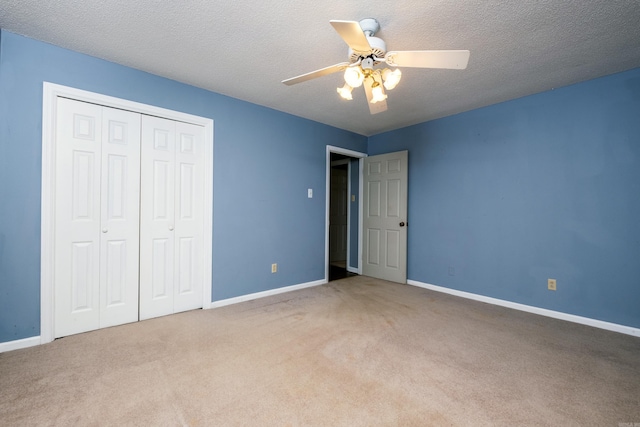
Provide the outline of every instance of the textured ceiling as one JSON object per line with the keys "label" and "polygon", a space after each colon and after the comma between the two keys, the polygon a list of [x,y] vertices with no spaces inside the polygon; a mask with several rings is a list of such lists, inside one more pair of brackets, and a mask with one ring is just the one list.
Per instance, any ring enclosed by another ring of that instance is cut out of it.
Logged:
{"label": "textured ceiling", "polygon": [[[277,1],[161,0],[1,0],[0,5],[0,27],[13,32],[230,96],[368,136],[413,124],[633,68],[640,67],[640,0],[431,0],[398,0],[394,2],[378,0]],[[358,20],[367,17],[376,18],[382,27],[377,36],[384,39],[389,50],[469,49],[471,56],[467,70],[432,70],[403,68],[403,79],[395,90],[388,92],[388,111],[373,116],[369,114],[363,89],[355,89],[353,102],[339,99],[336,88],[344,82],[338,73],[289,87],[282,84],[281,80],[347,60],[347,47],[329,23],[329,19]]]}

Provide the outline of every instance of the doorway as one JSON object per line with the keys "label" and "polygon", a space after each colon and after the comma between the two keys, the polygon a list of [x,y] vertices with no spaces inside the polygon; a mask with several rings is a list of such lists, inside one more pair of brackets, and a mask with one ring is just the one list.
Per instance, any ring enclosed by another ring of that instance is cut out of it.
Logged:
{"label": "doorway", "polygon": [[[349,232],[352,227],[349,227],[349,207],[351,195],[350,188],[351,157],[335,153],[331,153],[331,157],[329,217],[329,281],[337,280],[352,275],[356,275],[347,270],[347,262],[349,246]],[[355,195],[353,197],[355,201]]]}
{"label": "doorway", "polygon": [[326,225],[325,278],[328,281],[336,280],[354,275],[361,274],[362,232],[362,203],[361,199],[362,189],[362,160],[367,154],[337,147],[327,146],[326,205]]}

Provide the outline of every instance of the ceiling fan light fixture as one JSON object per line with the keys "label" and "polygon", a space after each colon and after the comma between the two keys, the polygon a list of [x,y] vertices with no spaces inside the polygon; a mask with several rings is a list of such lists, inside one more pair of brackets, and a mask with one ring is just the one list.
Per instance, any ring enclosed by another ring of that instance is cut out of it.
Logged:
{"label": "ceiling fan light fixture", "polygon": [[343,87],[336,88],[338,93],[343,99],[347,100],[351,100],[353,99],[352,94],[352,89],[353,89],[349,84],[345,83]]}
{"label": "ceiling fan light fixture", "polygon": [[[334,73],[344,72],[345,85],[336,89],[343,99],[352,100],[352,89],[363,86],[368,104],[370,114],[377,114],[387,110],[386,92],[395,88],[399,83],[402,73],[398,67],[441,69],[466,69],[470,54],[469,50],[424,50],[402,51],[387,51],[385,40],[375,36],[381,27],[376,19],[367,18],[360,21],[331,20],[330,24],[348,46],[348,62],[343,62],[281,81],[289,86]],[[382,63],[386,63],[387,68]]]}
{"label": "ceiling fan light fixture", "polygon": [[372,86],[371,92],[372,94],[372,98],[370,102],[374,104],[378,102],[383,101],[387,99],[387,95],[385,94],[382,86],[376,81],[375,81]]}
{"label": "ceiling fan light fixture", "polygon": [[392,71],[386,67],[382,72],[382,77],[384,80],[384,86],[387,90],[391,90],[395,88],[399,82],[402,74],[400,69],[397,68]]}
{"label": "ceiling fan light fixture", "polygon": [[344,75],[344,79],[347,84],[352,88],[361,86],[364,79],[364,75],[360,67],[348,67],[345,71]]}

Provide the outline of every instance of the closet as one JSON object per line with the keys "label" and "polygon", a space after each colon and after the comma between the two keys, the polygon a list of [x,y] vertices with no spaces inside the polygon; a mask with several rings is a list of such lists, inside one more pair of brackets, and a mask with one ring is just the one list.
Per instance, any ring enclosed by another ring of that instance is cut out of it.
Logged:
{"label": "closet", "polygon": [[54,278],[54,336],[58,337],[202,307],[203,296],[204,170],[203,160],[204,128],[200,126],[59,97],[57,101],[55,127]]}

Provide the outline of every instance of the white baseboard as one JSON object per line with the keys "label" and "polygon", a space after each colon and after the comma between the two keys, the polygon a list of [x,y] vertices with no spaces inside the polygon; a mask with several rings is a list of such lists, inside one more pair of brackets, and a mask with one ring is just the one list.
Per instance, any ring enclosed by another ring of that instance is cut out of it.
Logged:
{"label": "white baseboard", "polygon": [[[408,279],[406,284],[473,300],[540,315],[625,334],[640,337],[640,329],[633,327],[603,321],[527,305],[508,301],[443,287]],[[210,304],[210,308],[215,308],[292,291],[326,284],[327,280],[324,279],[250,294],[227,299],[215,301]],[[37,336],[23,339],[0,343],[0,353],[35,346],[41,344],[41,336]]]}
{"label": "white baseboard", "polygon": [[346,270],[349,272],[357,274],[360,274],[360,272],[358,268],[357,267],[347,266]]}
{"label": "white baseboard", "polygon": [[270,296],[306,288],[322,285],[327,283],[328,280],[322,279],[320,280],[294,285],[284,287],[266,291],[243,295],[240,296],[222,300],[214,301],[210,304],[210,308],[216,308],[238,303]]}
{"label": "white baseboard", "polygon": [[41,344],[41,336],[36,336],[7,342],[0,343],[0,353],[16,350],[29,347],[35,346]]}
{"label": "white baseboard", "polygon": [[[202,308],[214,308],[265,297],[278,294],[306,288],[326,284],[328,280],[320,280],[294,285],[256,293],[244,295],[237,297],[213,302],[207,307]],[[28,338],[0,343],[0,353],[6,352],[39,345],[42,343],[40,335]]]}
{"label": "white baseboard", "polygon": [[640,337],[640,329],[633,327],[603,321],[546,309],[508,301],[452,289],[411,280],[407,280],[407,284],[460,297],[500,306],[567,321],[607,330],[634,336]]}

